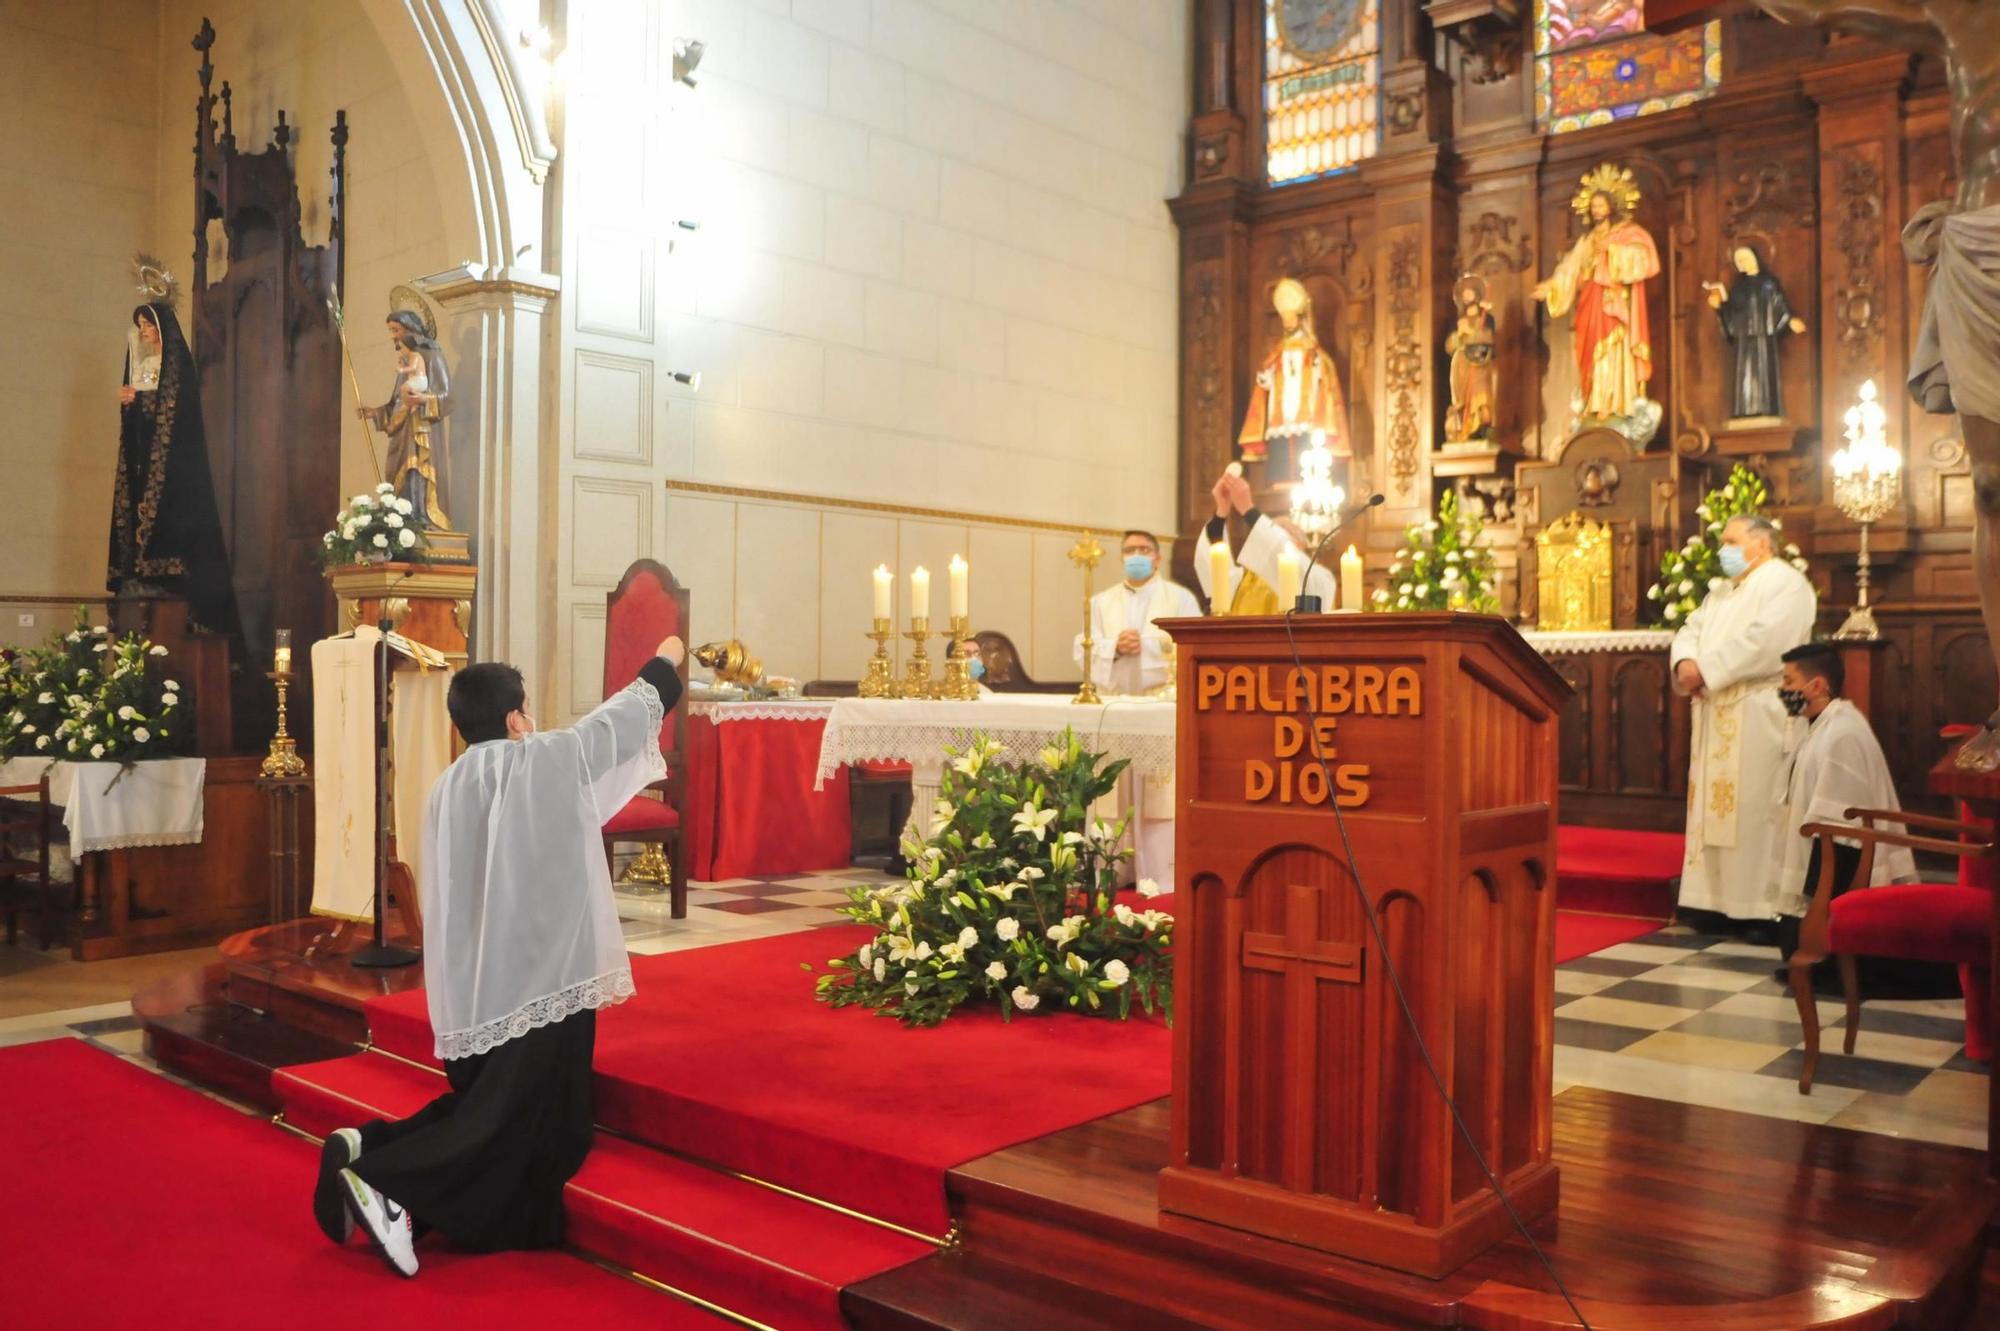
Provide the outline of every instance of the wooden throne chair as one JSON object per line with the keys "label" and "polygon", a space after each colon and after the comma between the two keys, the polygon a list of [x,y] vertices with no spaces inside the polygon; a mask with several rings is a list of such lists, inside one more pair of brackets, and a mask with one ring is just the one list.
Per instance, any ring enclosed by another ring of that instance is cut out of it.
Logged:
{"label": "wooden throne chair", "polygon": [[[643,848],[619,882],[627,891],[669,890],[671,918],[686,919],[687,897],[682,832],[687,820],[685,763],[687,758],[685,707],[675,707],[667,716],[659,739],[669,774],[629,801],[602,828],[608,864],[620,843],[640,844]],[[663,564],[647,558],[632,563],[607,599],[603,679],[603,695],[608,697],[637,679],[640,667],[655,655],[660,641],[673,635],[689,640],[689,592]],[[679,669],[685,697],[688,669],[685,659]]]}

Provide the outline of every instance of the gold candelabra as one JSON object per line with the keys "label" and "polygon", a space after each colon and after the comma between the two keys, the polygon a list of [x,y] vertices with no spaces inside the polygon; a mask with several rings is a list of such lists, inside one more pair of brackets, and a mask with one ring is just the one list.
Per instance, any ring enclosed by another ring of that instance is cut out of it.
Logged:
{"label": "gold candelabra", "polygon": [[970,636],[969,617],[954,615],[949,618],[949,641],[946,653],[944,677],[935,696],[947,700],[966,701],[978,698],[978,686],[971,676],[969,664],[961,652],[961,646]]}
{"label": "gold candelabra", "polygon": [[260,777],[276,779],[296,778],[305,775],[306,765],[296,752],[295,741],[288,732],[288,687],[293,675],[290,665],[291,659],[290,630],[278,630],[273,669],[266,676],[276,685],[276,729],[267,755],[260,766]]}
{"label": "gold candelabra", "polygon": [[875,651],[867,663],[866,672],[858,687],[858,695],[863,698],[888,698],[896,696],[897,682],[893,675],[893,665],[887,644],[897,636],[892,619],[878,617],[873,620],[873,630],[865,635],[877,645]]}
{"label": "gold candelabra", "polygon": [[1870,580],[1869,527],[1893,509],[1901,494],[1901,456],[1885,442],[1886,413],[1879,403],[1872,378],[1861,385],[1858,404],[1844,413],[1846,445],[1832,457],[1835,503],[1845,515],[1859,525],[1856,605],[1833,636],[1839,639],[1876,639],[1881,636],[1868,601]]}
{"label": "gold candelabra", "polygon": [[1091,602],[1094,586],[1094,568],[1105,552],[1094,536],[1086,532],[1067,553],[1068,559],[1082,570],[1083,596],[1082,608],[1083,620],[1082,651],[1084,675],[1081,687],[1072,701],[1077,704],[1091,705],[1100,703],[1101,699],[1094,681],[1094,671]]}
{"label": "gold candelabra", "polygon": [[908,699],[928,699],[936,696],[936,684],[931,675],[931,663],[925,644],[931,634],[928,617],[912,617],[910,629],[902,635],[913,642],[913,653],[906,665],[904,678],[899,682],[895,696]]}

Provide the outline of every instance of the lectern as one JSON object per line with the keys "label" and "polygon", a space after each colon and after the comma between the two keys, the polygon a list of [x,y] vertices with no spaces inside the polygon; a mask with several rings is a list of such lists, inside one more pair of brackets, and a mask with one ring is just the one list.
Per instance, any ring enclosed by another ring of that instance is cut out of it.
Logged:
{"label": "lectern", "polygon": [[[1176,1003],[1172,1162],[1158,1180],[1161,1209],[1428,1277],[1444,1276],[1510,1232],[1512,1224],[1437,1092],[1387,977],[1393,960],[1424,1042],[1484,1157],[1526,1219],[1552,1211],[1558,1192],[1550,1145],[1558,715],[1569,686],[1503,619],[1477,614],[1318,615],[1278,618],[1162,620],[1179,645]],[[1387,958],[1365,920],[1356,884],[1379,913]],[[1350,860],[1335,821],[1338,804],[1353,842]]]}

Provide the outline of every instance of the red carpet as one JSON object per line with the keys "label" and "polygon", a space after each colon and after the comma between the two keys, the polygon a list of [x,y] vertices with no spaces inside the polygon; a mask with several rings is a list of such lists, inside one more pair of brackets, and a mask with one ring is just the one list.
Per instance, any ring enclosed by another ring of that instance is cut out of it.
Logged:
{"label": "red carpet", "polygon": [[9,1142],[0,1242],[10,1274],[0,1301],[0,1323],[11,1329],[141,1327],[157,1329],[270,1326],[300,1331],[322,1328],[457,1326],[485,1328],[624,1327],[695,1331],[730,1326],[724,1320],[555,1252],[465,1256],[429,1240],[418,1246],[422,1269],[412,1281],[394,1276],[361,1240],[337,1249],[320,1234],[309,1213],[318,1155],[308,1144],[71,1038],[0,1049],[0,1072]]}
{"label": "red carpet", "polygon": [[1642,917],[1660,922],[1673,917],[1684,853],[1684,838],[1679,834],[1562,826],[1558,827],[1558,904],[1560,909]]}
{"label": "red carpet", "polygon": [[1562,910],[1556,912],[1554,960],[1558,964],[1591,954],[1612,946],[1639,938],[1659,930],[1660,922],[1654,919],[1638,919],[1626,916],[1598,915]]}

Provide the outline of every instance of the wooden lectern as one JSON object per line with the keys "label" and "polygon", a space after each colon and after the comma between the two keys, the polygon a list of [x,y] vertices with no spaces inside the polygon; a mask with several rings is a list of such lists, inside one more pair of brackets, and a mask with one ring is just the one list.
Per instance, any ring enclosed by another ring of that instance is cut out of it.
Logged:
{"label": "wooden lectern", "polygon": [[[1505,621],[1485,615],[1427,613],[1294,617],[1299,670],[1281,617],[1163,620],[1178,644],[1179,777],[1173,1162],[1159,1177],[1161,1209],[1432,1278],[1450,1273],[1513,1229],[1424,1068],[1355,892],[1360,875],[1424,1039],[1480,1150],[1526,1220],[1554,1210],[1558,1186],[1550,1149],[1558,716],[1568,685]],[[1354,848],[1350,865],[1329,800],[1340,804]]]}

